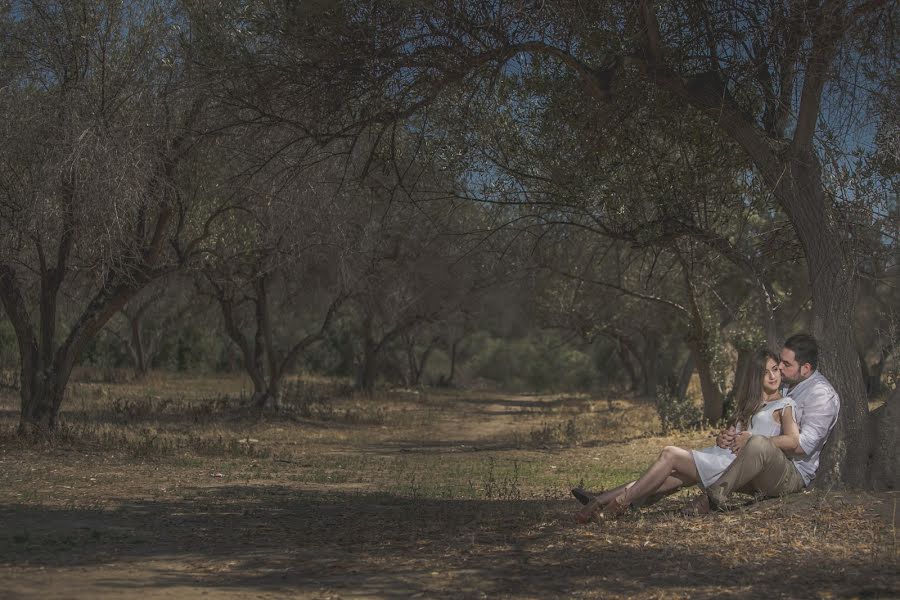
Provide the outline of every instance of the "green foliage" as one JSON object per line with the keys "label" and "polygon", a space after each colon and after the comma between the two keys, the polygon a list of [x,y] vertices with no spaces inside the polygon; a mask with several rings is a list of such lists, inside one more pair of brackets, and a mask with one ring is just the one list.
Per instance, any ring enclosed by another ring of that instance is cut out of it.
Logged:
{"label": "green foliage", "polygon": [[314,344],[305,351],[297,366],[304,371],[339,377],[355,377],[355,356],[357,352],[358,336],[357,330],[358,326],[352,318],[345,316],[336,320],[325,334],[325,338],[322,342]]}
{"label": "green foliage", "polygon": [[657,400],[656,409],[661,421],[663,435],[672,431],[683,430],[695,427],[702,422],[702,412],[690,395],[679,396],[677,391],[660,385],[657,390]]}
{"label": "green foliage", "polygon": [[489,380],[508,390],[542,391],[557,390],[562,391],[591,389],[597,380],[591,356],[565,343],[557,333],[535,332],[521,338],[508,340],[485,336],[475,344],[480,349],[472,358],[468,368],[472,376]]}
{"label": "green foliage", "polygon": [[[159,353],[155,357],[151,367],[176,372],[238,372],[241,368],[240,357],[230,340],[218,329],[202,321],[202,320],[185,323],[164,335],[160,343]],[[85,351],[79,364],[83,366],[105,369],[120,369],[133,367],[133,361],[127,349],[127,342],[105,331],[93,339]],[[2,342],[2,329],[0,329],[0,342]]]}
{"label": "green foliage", "polygon": [[129,367],[132,363],[125,344],[107,331],[102,332],[93,338],[82,355],[80,362],[81,366],[109,369]]}
{"label": "green foliage", "polygon": [[234,346],[223,333],[202,323],[191,323],[163,338],[156,366],[169,370],[181,372],[237,372],[240,368],[240,358]]}

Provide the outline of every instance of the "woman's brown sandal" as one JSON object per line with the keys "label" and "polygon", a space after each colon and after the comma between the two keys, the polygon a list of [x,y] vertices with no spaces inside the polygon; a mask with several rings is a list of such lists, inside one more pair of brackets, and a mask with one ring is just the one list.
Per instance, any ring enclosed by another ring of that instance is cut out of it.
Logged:
{"label": "woman's brown sandal", "polygon": [[601,511],[603,516],[609,518],[619,518],[628,511],[631,503],[625,500],[626,493],[622,493],[606,505]]}
{"label": "woman's brown sandal", "polygon": [[596,521],[599,513],[602,507],[598,498],[594,498],[589,502],[580,510],[574,514],[574,520],[582,525],[592,521]]}

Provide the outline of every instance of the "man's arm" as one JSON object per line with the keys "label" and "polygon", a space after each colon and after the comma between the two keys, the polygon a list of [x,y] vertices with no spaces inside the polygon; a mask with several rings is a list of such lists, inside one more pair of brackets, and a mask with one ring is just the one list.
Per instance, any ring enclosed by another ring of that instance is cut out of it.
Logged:
{"label": "man's arm", "polygon": [[823,386],[814,390],[810,398],[804,403],[799,440],[801,456],[809,455],[821,449],[836,421],[839,408],[839,401],[835,391],[829,386]]}
{"label": "man's arm", "polygon": [[[770,438],[773,444],[784,452],[789,457],[803,458],[822,447],[836,420],[838,407],[838,401],[834,392],[828,388],[823,388],[815,391],[805,404],[802,417],[803,421],[802,428],[796,436],[784,429],[781,435]],[[792,414],[791,420],[796,428]],[[787,411],[782,414],[783,420]],[[785,424],[782,420],[783,429]]]}

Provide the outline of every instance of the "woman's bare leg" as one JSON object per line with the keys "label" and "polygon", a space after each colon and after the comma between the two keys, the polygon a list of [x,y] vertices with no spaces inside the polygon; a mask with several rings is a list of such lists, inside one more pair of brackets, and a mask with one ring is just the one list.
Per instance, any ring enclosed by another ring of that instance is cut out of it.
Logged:
{"label": "woman's bare leg", "polygon": [[[644,498],[640,506],[648,506],[675,492],[682,487],[690,484],[682,479],[674,476],[670,476],[655,490]],[[593,494],[595,498],[601,506],[607,504],[633,486],[637,482],[633,481],[607,491],[597,494]]]}
{"label": "woman's bare leg", "polygon": [[696,483],[700,480],[691,451],[673,446],[666,446],[655,463],[632,485],[628,486],[620,503],[625,505],[634,503],[642,498],[675,489],[683,485]]}
{"label": "woman's bare leg", "polygon": [[649,506],[674,493],[683,487],[690,484],[679,478],[673,475],[669,477],[653,492],[642,499],[635,502],[633,505],[637,507],[644,507]]}
{"label": "woman's bare leg", "polygon": [[662,452],[659,458],[637,481],[622,485],[598,495],[589,503],[576,513],[575,520],[584,523],[592,519],[597,511],[604,508],[621,496],[619,503],[622,508],[630,504],[641,505],[651,505],[685,485],[693,485],[700,480],[690,451],[668,445]]}
{"label": "woman's bare leg", "polygon": [[598,504],[603,505],[625,492],[627,488],[634,484],[634,481],[618,486],[612,489],[600,492],[596,492],[586,491],[588,495],[592,496],[592,500],[597,501]]}

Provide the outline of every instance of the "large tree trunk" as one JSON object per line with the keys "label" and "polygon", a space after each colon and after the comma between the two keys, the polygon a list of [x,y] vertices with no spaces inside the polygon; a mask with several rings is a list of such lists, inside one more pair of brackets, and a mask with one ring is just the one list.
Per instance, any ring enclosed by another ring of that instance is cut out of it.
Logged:
{"label": "large tree trunk", "polygon": [[282,405],[281,402],[281,390],[282,378],[272,378],[266,386],[264,381],[262,386],[258,386],[254,379],[254,393],[251,402],[255,407],[260,409],[269,408],[280,409]]}
{"label": "large tree trunk", "polygon": [[45,366],[41,365],[32,356],[32,360],[21,360],[21,378],[22,386],[20,391],[21,409],[19,432],[23,434],[50,432],[55,428],[70,372],[59,370],[57,366],[52,364]]}
{"label": "large tree trunk", "polygon": [[[773,164],[763,171],[779,197],[804,249],[813,304],[811,323],[812,333],[820,343],[820,368],[840,395],[841,405],[838,421],[825,447],[816,479],[819,485],[830,486],[843,484],[858,487],[871,484],[869,473],[874,463],[897,458],[879,455],[870,436],[870,421],[867,399],[858,356],[855,349],[852,322],[857,280],[851,256],[845,249],[845,241],[827,201],[817,158],[809,151],[788,163],[787,173]],[[891,469],[878,467],[884,472]]]}
{"label": "large tree trunk", "polygon": [[[41,352],[36,341],[20,343],[20,363],[22,368],[21,413],[19,431],[23,433],[38,431],[49,432],[55,428],[66,388],[75,362],[84,348],[117,311],[150,279],[145,272],[127,285],[109,287],[102,290],[94,297],[80,317],[72,327],[65,341],[57,347],[52,338],[43,340]],[[43,320],[41,329],[45,331],[53,327]],[[45,318],[55,320],[56,312],[47,314]],[[25,327],[30,330],[30,324]]]}
{"label": "large tree trunk", "polygon": [[264,374],[256,368],[247,364],[245,359],[245,369],[251,379],[254,388],[250,403],[259,408],[264,407],[270,400],[268,389]]}
{"label": "large tree trunk", "polygon": [[259,408],[264,408],[268,406],[278,406],[281,377],[280,373],[269,373],[267,378],[265,358],[267,354],[265,340],[267,336],[265,329],[268,324],[266,308],[261,302],[261,298],[255,298],[254,323],[255,332],[252,344],[243,333],[237,322],[233,303],[230,298],[220,292],[217,297],[222,311],[226,332],[240,350],[245,371],[250,378],[254,388],[250,403]]}

